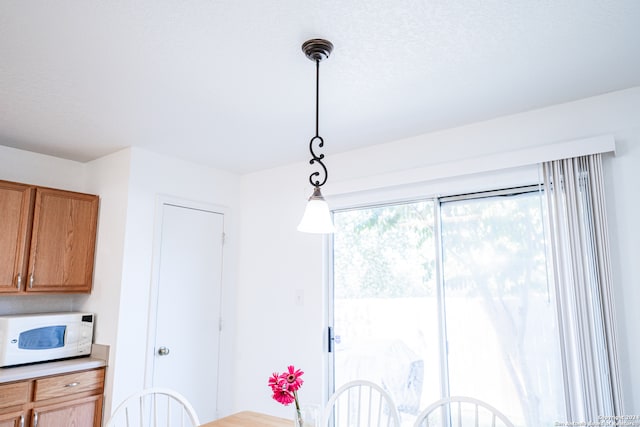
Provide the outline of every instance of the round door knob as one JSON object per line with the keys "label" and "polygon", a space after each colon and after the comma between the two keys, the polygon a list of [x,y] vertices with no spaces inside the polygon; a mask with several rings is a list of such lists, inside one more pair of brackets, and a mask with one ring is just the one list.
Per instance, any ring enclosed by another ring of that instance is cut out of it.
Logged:
{"label": "round door knob", "polygon": [[165,356],[169,354],[170,352],[169,348],[163,346],[159,348],[157,352],[159,356]]}

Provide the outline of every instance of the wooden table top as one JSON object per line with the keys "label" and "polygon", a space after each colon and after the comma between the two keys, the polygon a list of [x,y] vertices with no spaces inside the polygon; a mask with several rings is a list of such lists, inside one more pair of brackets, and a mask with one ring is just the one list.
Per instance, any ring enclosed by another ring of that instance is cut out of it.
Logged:
{"label": "wooden table top", "polygon": [[202,425],[201,427],[254,427],[258,426],[267,427],[293,427],[293,419],[287,419],[250,411],[243,411]]}

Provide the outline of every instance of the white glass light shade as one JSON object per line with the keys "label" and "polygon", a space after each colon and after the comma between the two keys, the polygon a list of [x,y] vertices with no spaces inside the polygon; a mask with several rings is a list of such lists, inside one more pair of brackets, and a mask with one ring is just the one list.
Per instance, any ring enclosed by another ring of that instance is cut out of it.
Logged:
{"label": "white glass light shade", "polygon": [[322,196],[318,187],[316,187],[306,206],[303,217],[297,228],[298,231],[310,233],[333,233],[335,229],[332,220],[328,205]]}

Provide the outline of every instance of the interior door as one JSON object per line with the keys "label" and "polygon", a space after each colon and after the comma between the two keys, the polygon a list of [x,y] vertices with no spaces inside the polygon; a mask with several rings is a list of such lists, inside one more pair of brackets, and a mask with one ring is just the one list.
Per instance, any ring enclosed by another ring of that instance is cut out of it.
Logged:
{"label": "interior door", "polygon": [[195,408],[201,423],[216,419],[221,305],[221,288],[224,215],[216,212],[163,203],[159,256],[156,316],[152,382],[153,386],[172,388],[185,396]]}

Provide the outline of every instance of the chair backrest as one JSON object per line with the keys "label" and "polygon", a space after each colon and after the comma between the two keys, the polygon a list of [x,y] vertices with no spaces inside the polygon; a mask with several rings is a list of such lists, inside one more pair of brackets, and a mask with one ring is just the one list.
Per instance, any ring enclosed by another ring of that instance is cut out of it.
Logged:
{"label": "chair backrest", "polygon": [[430,405],[419,414],[413,427],[504,427],[514,427],[513,423],[499,410],[485,402],[474,398],[462,396],[451,396],[451,397],[438,400]]}
{"label": "chair backrest", "polygon": [[398,411],[390,395],[380,386],[372,382],[364,380],[355,380],[347,383],[338,388],[329,399],[323,414],[323,425],[327,427],[331,426],[336,427],[400,427],[400,419]]}
{"label": "chair backrest", "polygon": [[184,396],[170,389],[157,387],[143,390],[130,396],[116,408],[105,427],[199,427],[200,422],[194,409]]}

